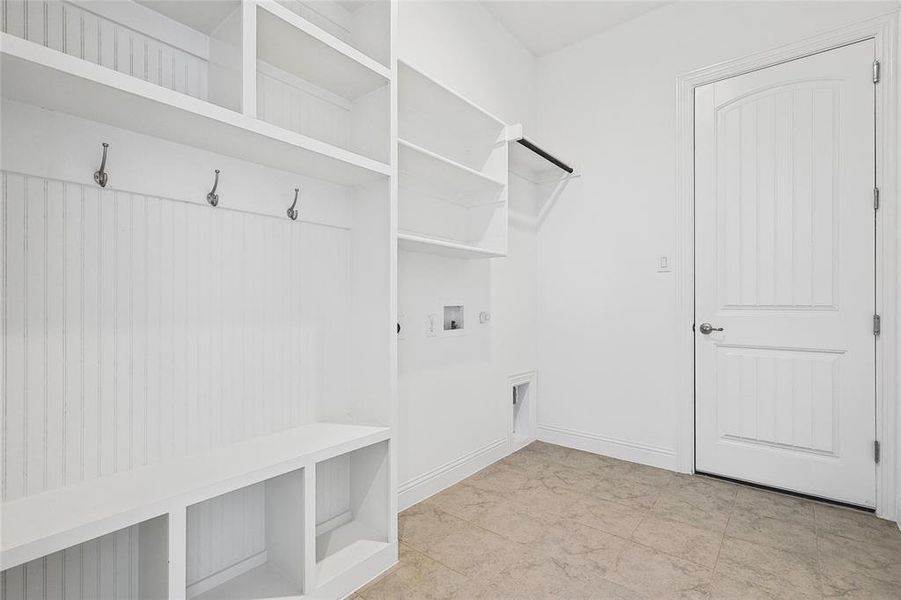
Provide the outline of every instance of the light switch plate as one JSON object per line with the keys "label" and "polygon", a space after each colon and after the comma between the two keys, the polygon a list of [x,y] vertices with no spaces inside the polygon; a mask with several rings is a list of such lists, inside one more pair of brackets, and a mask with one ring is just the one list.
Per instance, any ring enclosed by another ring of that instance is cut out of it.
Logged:
{"label": "light switch plate", "polygon": [[657,272],[660,273],[671,272],[669,256],[661,255],[657,257]]}

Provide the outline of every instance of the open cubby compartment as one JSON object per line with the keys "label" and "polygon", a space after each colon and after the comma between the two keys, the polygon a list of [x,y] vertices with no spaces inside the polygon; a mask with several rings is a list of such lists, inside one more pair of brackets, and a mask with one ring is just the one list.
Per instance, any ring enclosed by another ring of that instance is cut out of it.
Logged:
{"label": "open cubby compartment", "polygon": [[385,548],[389,543],[391,511],[389,469],[389,443],[385,441],[343,454],[316,464],[316,586],[325,584],[358,565]]}
{"label": "open cubby compartment", "polygon": [[0,584],[5,599],[60,598],[87,600],[99,598],[130,598],[140,600],[155,600],[168,597],[168,516],[162,515],[7,569],[2,572]]}
{"label": "open cubby compartment", "polygon": [[302,595],[304,582],[304,470],[299,469],[212,498],[187,507],[187,597],[208,600],[218,599],[271,598]]}
{"label": "open cubby compartment", "polygon": [[[507,234],[507,218],[506,187],[500,191],[496,200],[488,203],[471,205],[466,203],[453,202],[437,195],[427,182],[416,179],[401,177],[399,189],[398,226],[402,238],[416,237],[436,242],[436,252],[440,252],[441,242],[469,247],[499,256],[506,254]],[[427,248],[409,248],[431,251]]]}
{"label": "open cubby compartment", "polygon": [[241,110],[242,85],[241,56],[242,20],[239,0],[186,0],[177,2],[164,0],[57,0],[50,2],[38,0],[4,0],[2,28],[4,32],[175,91],[237,111]]}
{"label": "open cubby compartment", "polygon": [[284,6],[298,15],[383,65],[389,65],[390,57],[390,42],[391,2],[386,0],[277,0]]}
{"label": "open cubby compartment", "polygon": [[390,70],[364,57],[350,54],[337,47],[292,12],[277,4],[264,4],[257,7],[257,73],[256,77],[257,117],[272,124],[385,163],[390,161]]}
{"label": "open cubby compartment", "polygon": [[507,159],[506,126],[502,121],[442,84],[432,79],[406,63],[398,61],[398,136],[403,142],[429,151],[451,162],[500,182],[506,182],[508,169]]}

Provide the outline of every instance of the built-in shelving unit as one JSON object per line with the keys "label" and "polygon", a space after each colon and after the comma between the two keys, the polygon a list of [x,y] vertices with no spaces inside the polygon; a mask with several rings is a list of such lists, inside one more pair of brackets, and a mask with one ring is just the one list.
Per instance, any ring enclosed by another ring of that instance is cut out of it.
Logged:
{"label": "built-in shelving unit", "polygon": [[[87,268],[95,290],[129,289],[135,302],[155,306],[117,333],[116,344],[84,360],[85,345],[70,348],[68,358],[105,374],[115,372],[117,361],[160,360],[155,369],[122,371],[112,388],[105,379],[69,409],[64,427],[103,427],[106,443],[95,447],[97,472],[70,472],[68,481],[3,491],[0,566],[12,596],[39,570],[62,579],[62,561],[84,553],[97,574],[126,572],[127,592],[93,594],[92,582],[79,590],[85,599],[97,595],[144,598],[343,598],[397,561],[396,482],[393,457],[395,278],[394,118],[396,68],[392,35],[397,5],[387,1],[119,0],[115,2],[18,0],[4,4],[0,50],[3,105],[29,122],[4,129],[4,147],[38,129],[41,146],[3,164],[4,198],[13,211],[26,210],[33,189],[82,189],[83,195],[59,197],[61,211],[32,211],[28,226],[4,225],[28,247],[41,226],[67,210],[84,225],[57,254],[78,256],[52,275],[32,275],[37,261],[14,254],[8,259],[41,295],[67,305],[65,269],[83,268],[85,248],[96,261]],[[218,391],[181,358],[180,351],[208,369],[223,369],[198,348],[232,358],[245,387],[238,392],[223,381]],[[480,194],[504,187],[494,174],[421,151],[414,160],[438,160]],[[93,156],[111,135],[112,183],[103,189],[71,149],[83,147]],[[97,301],[98,319],[79,321],[80,334],[101,343],[104,319],[124,306]],[[97,416],[136,390],[147,396],[144,412],[122,409],[129,422]],[[222,203],[204,202],[213,171],[221,160],[232,167]],[[15,460],[35,451],[26,422],[7,448]],[[33,397],[30,378],[6,400],[21,414]],[[152,252],[142,268],[125,269],[123,256],[131,261],[163,239],[162,259]],[[46,321],[40,339],[63,339],[64,323]],[[137,354],[153,342],[172,354],[171,361]],[[300,187],[299,218],[285,213],[295,187]],[[64,441],[52,451],[72,463],[89,460],[80,454],[70,458]],[[212,302],[193,302],[213,288],[223,292]],[[22,349],[37,335],[22,328]],[[257,189],[270,195],[256,212]],[[50,404],[64,402],[48,390]],[[165,388],[178,375],[180,388]]]}
{"label": "built-in shelving unit", "polygon": [[399,62],[398,88],[399,247],[404,250],[425,252],[459,258],[488,258],[506,255],[507,235],[507,148],[505,123],[451,89],[404,62]]}
{"label": "built-in shelving unit", "polygon": [[[26,40],[29,31],[45,31],[44,23],[25,25],[25,15],[44,15],[44,10],[15,11],[23,2],[11,2],[1,41],[3,97],[67,113],[270,166],[351,186],[388,176],[389,70],[278,4],[258,3],[254,12],[247,9],[248,2],[156,2],[148,0],[140,5],[130,2],[102,4],[114,14],[104,17],[89,11],[91,3],[55,2],[50,9],[68,8],[82,13],[82,38],[77,43],[59,29],[58,35],[42,34],[41,40]],[[130,37],[131,56],[119,61],[111,39],[119,39],[118,31]],[[256,96],[279,107],[247,105]],[[186,25],[199,22],[214,33],[207,35]],[[243,47],[245,39],[259,42],[251,48]],[[145,61],[133,53],[142,46]],[[99,33],[108,30],[115,33],[103,38]],[[143,5],[166,10],[164,15]],[[83,48],[100,48],[90,55]],[[296,56],[293,62],[279,56]]]}
{"label": "built-in shelving unit", "polygon": [[[371,515],[381,515],[382,549],[388,546],[388,512],[387,443],[389,428],[317,423],[261,437],[169,463],[162,463],[4,503],[2,517],[2,567],[6,569],[161,516],[168,517],[170,592],[177,593],[178,583],[171,580],[187,558],[172,553],[186,544],[186,518],[189,527],[194,506],[260,483],[265,486],[266,503],[262,509],[270,546],[268,567],[256,570],[243,580],[232,582],[230,577],[217,585],[194,586],[197,593],[210,593],[210,597],[235,597],[221,595],[222,590],[242,587],[267,569],[276,569],[284,580],[301,589],[304,581],[303,552],[306,536],[315,536],[316,523],[305,521],[303,506],[305,478],[304,471],[311,473],[318,463],[329,459],[352,460],[348,453],[378,454],[382,460],[381,471],[347,481],[363,489],[357,491],[360,496],[379,496],[379,505],[370,507]],[[351,559],[332,569],[332,578],[355,565]],[[319,498],[328,499],[329,490],[318,491]],[[232,578],[246,573],[237,569],[232,571]],[[315,489],[315,479],[310,477],[308,483]],[[310,573],[307,581],[315,581],[315,574]]]}

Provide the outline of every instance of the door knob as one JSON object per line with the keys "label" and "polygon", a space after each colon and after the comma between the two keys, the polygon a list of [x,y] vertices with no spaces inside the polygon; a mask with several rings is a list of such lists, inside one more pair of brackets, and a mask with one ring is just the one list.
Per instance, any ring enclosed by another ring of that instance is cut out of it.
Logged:
{"label": "door knob", "polygon": [[702,334],[707,335],[714,331],[723,331],[722,327],[718,328],[714,328],[711,324],[705,322],[700,325],[699,329]]}

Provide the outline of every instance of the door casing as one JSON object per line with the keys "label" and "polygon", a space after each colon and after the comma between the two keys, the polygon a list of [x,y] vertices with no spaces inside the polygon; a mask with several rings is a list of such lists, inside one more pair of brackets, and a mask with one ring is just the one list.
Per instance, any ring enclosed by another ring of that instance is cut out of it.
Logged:
{"label": "door casing", "polygon": [[675,258],[679,336],[677,404],[678,423],[676,457],[679,471],[694,473],[695,455],[695,336],[693,330],[695,296],[694,277],[694,91],[696,87],[868,39],[874,40],[880,65],[880,80],[876,87],[876,179],[882,199],[876,222],[876,312],[882,316],[882,332],[876,341],[876,428],[882,456],[877,468],[876,514],[884,518],[901,520],[901,479],[898,474],[901,446],[899,424],[901,393],[899,342],[901,312],[898,271],[901,266],[901,212],[899,208],[899,124],[901,113],[898,82],[899,50],[899,10],[785,46],[696,70],[678,78],[676,88],[677,144],[676,151],[676,238]]}

